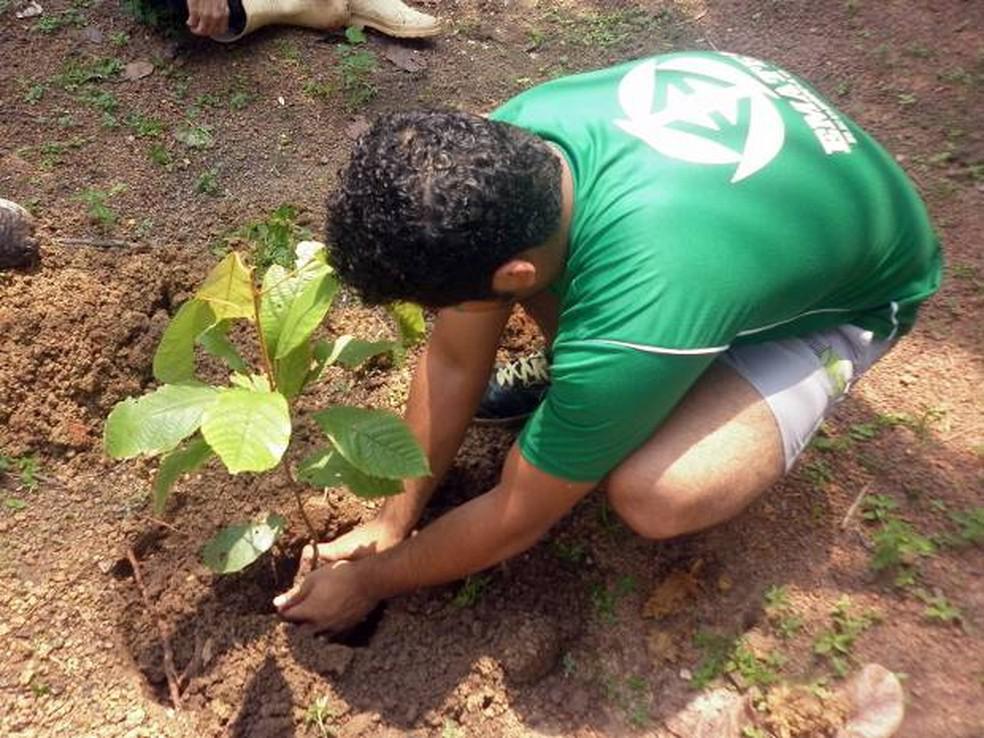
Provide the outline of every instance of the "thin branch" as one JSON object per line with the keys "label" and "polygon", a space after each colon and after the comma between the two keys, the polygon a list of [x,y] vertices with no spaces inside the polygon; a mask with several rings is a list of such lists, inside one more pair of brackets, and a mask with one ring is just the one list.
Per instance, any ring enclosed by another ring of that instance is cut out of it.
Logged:
{"label": "thin branch", "polygon": [[261,357],[264,369],[270,384],[271,390],[276,390],[276,380],[267,344],[262,329],[260,311],[261,306],[260,301],[260,294],[252,280],[250,284],[254,308],[256,328],[260,347]]}
{"label": "thin branch", "polygon": [[175,668],[173,652],[166,629],[151,601],[144,584],[137,559],[132,547],[127,546],[126,555],[134,572],[134,578],[148,612],[155,620],[163,653],[164,671],[173,705],[177,709],[181,708],[180,682]]}
{"label": "thin branch", "polygon": [[68,246],[88,246],[102,248],[121,248],[126,247],[130,244],[124,240],[110,239],[80,238],[63,238],[58,240],[60,244]]}
{"label": "thin branch", "polygon": [[846,530],[854,517],[870,487],[870,482],[864,485],[851,505],[848,509],[840,525],[841,530]]}
{"label": "thin branch", "polygon": [[317,568],[318,560],[318,537],[317,532],[306,512],[299,489],[299,484],[292,472],[285,454],[281,461],[281,465],[294,495],[299,510],[304,523],[307,528],[311,542],[313,554],[312,559],[312,569]]}

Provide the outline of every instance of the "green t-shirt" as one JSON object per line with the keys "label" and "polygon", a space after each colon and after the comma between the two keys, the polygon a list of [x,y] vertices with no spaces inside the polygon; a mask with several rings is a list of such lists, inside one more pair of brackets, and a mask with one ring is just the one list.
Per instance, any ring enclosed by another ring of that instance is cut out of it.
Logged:
{"label": "green t-shirt", "polygon": [[801,335],[843,323],[857,324],[885,338],[910,330],[919,304],[937,290],[942,270],[938,244],[922,202],[903,172],[873,139],[795,76],[761,61],[725,53],[687,52],[652,57],[543,84],[510,100],[490,117],[528,130],[561,148],[574,178],[574,208],[565,273],[553,287],[560,299],[560,323],[553,349],[551,390],[520,436],[521,452],[536,467],[564,479],[598,481],[647,439],[708,365],[731,345]]}

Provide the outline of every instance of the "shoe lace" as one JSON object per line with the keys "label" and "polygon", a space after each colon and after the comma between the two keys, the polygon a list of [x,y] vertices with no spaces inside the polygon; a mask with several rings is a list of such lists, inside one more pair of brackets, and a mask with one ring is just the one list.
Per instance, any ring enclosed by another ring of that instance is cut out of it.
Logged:
{"label": "shoe lace", "polygon": [[505,387],[511,387],[518,383],[528,385],[537,382],[549,382],[549,364],[545,356],[541,353],[525,356],[496,368],[496,382]]}

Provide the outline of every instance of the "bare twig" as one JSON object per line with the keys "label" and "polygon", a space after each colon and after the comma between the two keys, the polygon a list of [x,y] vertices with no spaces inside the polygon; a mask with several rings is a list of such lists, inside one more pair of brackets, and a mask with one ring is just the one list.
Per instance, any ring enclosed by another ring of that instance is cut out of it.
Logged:
{"label": "bare twig", "polygon": [[88,246],[102,248],[121,248],[126,247],[130,244],[124,240],[110,239],[80,238],[64,238],[59,240],[62,245],[71,246]]}
{"label": "bare twig", "polygon": [[318,560],[318,539],[317,532],[315,528],[307,514],[298,488],[299,484],[295,478],[285,454],[282,458],[281,464],[294,496],[304,523],[307,528],[311,542],[312,549],[313,553],[312,558],[312,569],[317,568]]}
{"label": "bare twig", "polygon": [[181,701],[180,682],[175,668],[173,652],[166,629],[151,601],[144,584],[137,559],[132,547],[127,546],[126,555],[134,572],[134,578],[148,612],[155,620],[163,653],[164,671],[173,705],[177,709],[181,709]]}
{"label": "bare twig", "polygon": [[848,509],[840,525],[841,530],[846,530],[852,521],[870,487],[870,482],[864,485],[851,505]]}
{"label": "bare twig", "polygon": [[171,524],[167,522],[148,515],[138,515],[141,519],[159,526],[164,527],[181,536],[187,536],[188,534]]}
{"label": "bare twig", "polygon": [[196,630],[195,637],[195,643],[193,656],[184,669],[178,680],[179,689],[185,688],[191,679],[194,678],[201,667],[203,659],[203,648],[204,644],[199,633]]}

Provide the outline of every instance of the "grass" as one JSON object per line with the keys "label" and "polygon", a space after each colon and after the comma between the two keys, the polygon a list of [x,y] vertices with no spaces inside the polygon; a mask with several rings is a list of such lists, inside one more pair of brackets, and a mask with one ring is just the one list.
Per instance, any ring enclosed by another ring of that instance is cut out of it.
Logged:
{"label": "grass", "polygon": [[372,77],[378,68],[378,62],[374,52],[351,45],[338,45],[337,50],[338,61],[337,68],[341,90],[345,104],[348,109],[353,110],[363,107],[375,98],[378,93],[378,88],[372,83]]}
{"label": "grass", "polygon": [[313,235],[308,229],[297,224],[298,210],[290,204],[283,204],[270,213],[265,219],[248,223],[224,238],[213,251],[223,253],[234,247],[245,247],[250,251],[252,263],[262,272],[275,263],[288,268],[292,268],[295,256],[294,249],[297,242],[311,239]]}
{"label": "grass", "polygon": [[[25,454],[20,456],[0,455],[0,481],[11,476],[15,481],[17,491],[34,492],[39,485],[40,463],[35,454]],[[20,497],[14,496],[5,496],[3,500],[4,507],[15,512],[25,509],[28,503]]]}
{"label": "grass", "polygon": [[984,545],[984,507],[976,507],[963,511],[956,511],[950,514],[951,520],[958,526],[958,530],[954,537],[957,545]]}
{"label": "grass", "polygon": [[604,583],[597,582],[590,588],[590,598],[596,614],[604,623],[611,624],[615,622],[615,609],[619,601],[636,590],[636,582],[633,576],[623,575],[617,580],[612,588],[608,588]]}
{"label": "grass", "polygon": [[814,653],[826,659],[837,676],[842,679],[847,675],[850,664],[853,660],[853,648],[858,637],[868,629],[881,620],[880,614],[875,611],[856,612],[850,599],[845,595],[838,600],[831,612],[831,627],[819,634],[814,643]]}
{"label": "grass", "polygon": [[40,463],[35,454],[25,454],[20,456],[0,455],[0,477],[12,475],[16,477],[19,488],[33,492],[39,485]]}
{"label": "grass", "polygon": [[326,696],[320,696],[309,705],[304,717],[305,727],[313,729],[320,738],[331,738],[335,735],[329,726],[332,721],[338,717],[339,713],[336,707],[332,705],[330,698]]}
{"label": "grass", "polygon": [[165,129],[165,124],[159,119],[138,113],[132,113],[126,117],[126,123],[138,138],[156,137],[161,135]]}
{"label": "grass", "polygon": [[172,157],[165,145],[158,143],[154,143],[148,149],[148,156],[153,163],[165,169],[169,169],[172,163]]}
{"label": "grass", "polygon": [[789,601],[788,592],[785,586],[774,585],[766,591],[764,607],[768,620],[778,634],[785,640],[791,639],[797,635],[803,625],[803,619],[795,613]]}
{"label": "grass", "polygon": [[478,574],[467,577],[452,600],[452,604],[456,607],[461,608],[470,608],[476,604],[491,581],[491,576]]}
{"label": "grass", "polygon": [[555,556],[563,561],[573,565],[578,565],[585,561],[587,557],[587,546],[582,542],[573,542],[569,543],[556,539],[550,543],[551,550]]}
{"label": "grass", "polygon": [[212,168],[199,175],[195,187],[195,193],[202,194],[213,197],[217,197],[222,193],[218,181],[218,169]]}
{"label": "grass", "polygon": [[867,495],[862,502],[862,518],[869,521],[883,523],[890,519],[899,506],[895,499],[884,495],[875,494],[873,495]]}
{"label": "grass", "polygon": [[44,35],[52,35],[67,27],[74,27],[79,28],[85,25],[87,21],[85,15],[80,12],[77,8],[70,8],[70,9],[57,13],[41,16],[32,26],[32,31],[40,33]]}
{"label": "grass", "polygon": [[[671,11],[665,10],[653,13],[636,8],[620,8],[605,12],[582,14],[569,14],[559,10],[552,10],[544,17],[556,27],[558,40],[566,45],[602,49],[610,49],[623,46],[638,34],[663,29],[673,18]],[[540,32],[537,38],[539,46],[545,42],[546,37]]]}
{"label": "grass", "polygon": [[113,57],[90,57],[86,59],[70,59],[64,63],[60,72],[50,80],[55,85],[69,92],[73,92],[85,85],[103,82],[114,78],[119,75],[124,66],[120,59]]}
{"label": "grass", "polygon": [[190,149],[203,149],[210,148],[214,143],[214,137],[210,126],[203,124],[196,124],[188,121],[174,132],[174,138],[181,143]]}
{"label": "grass", "polygon": [[955,624],[963,621],[962,611],[954,605],[942,594],[933,595],[922,590],[917,590],[916,595],[926,606],[923,612],[924,617],[931,621],[940,622],[946,624]]}
{"label": "grass", "polygon": [[327,102],[331,98],[335,91],[335,86],[332,82],[315,80],[312,79],[305,82],[302,88],[303,92],[310,97]]}
{"label": "grass", "polygon": [[75,197],[86,205],[89,218],[104,230],[110,230],[117,223],[117,217],[115,213],[107,204],[108,200],[126,189],[126,185],[118,184],[106,191],[92,188],[85,189]]}
{"label": "grass", "polygon": [[933,541],[919,533],[908,523],[894,516],[889,516],[882,523],[881,528],[873,534],[874,547],[870,564],[875,572],[895,571],[895,585],[900,586],[908,586],[914,583],[918,574],[918,559],[936,554],[937,548]]}

